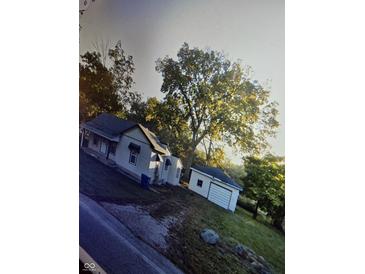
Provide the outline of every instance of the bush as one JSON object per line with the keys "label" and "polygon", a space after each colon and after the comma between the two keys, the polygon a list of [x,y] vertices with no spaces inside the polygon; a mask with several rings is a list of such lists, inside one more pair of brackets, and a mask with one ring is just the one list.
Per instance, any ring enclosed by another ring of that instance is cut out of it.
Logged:
{"label": "bush", "polygon": [[256,212],[255,211],[255,202],[247,198],[240,196],[237,202],[237,205],[246,210],[252,213]]}

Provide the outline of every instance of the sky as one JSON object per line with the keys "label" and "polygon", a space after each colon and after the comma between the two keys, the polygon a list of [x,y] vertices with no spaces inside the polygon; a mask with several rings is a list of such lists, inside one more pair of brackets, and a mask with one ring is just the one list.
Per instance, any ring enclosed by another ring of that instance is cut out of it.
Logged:
{"label": "sky", "polygon": [[[240,59],[244,65],[249,65],[253,70],[253,78],[262,83],[269,83],[271,94],[271,99],[279,103],[279,114],[278,118],[280,125],[276,138],[269,139],[274,154],[284,156],[285,150],[285,123],[284,119],[285,103],[285,88],[284,77],[285,73],[284,0],[232,0],[228,1],[206,0],[136,0],[94,0],[80,18],[80,54],[95,49],[94,42],[109,41],[112,46],[120,39],[126,54],[133,56],[136,69],[133,76],[135,83],[133,90],[140,92],[145,98],[155,96],[159,98],[164,97],[160,91],[162,80],[161,75],[155,71],[155,61],[159,58],[168,55],[175,59],[179,49],[185,41],[192,47],[222,51],[233,61]],[[227,157],[239,164],[241,155],[227,147]]]}

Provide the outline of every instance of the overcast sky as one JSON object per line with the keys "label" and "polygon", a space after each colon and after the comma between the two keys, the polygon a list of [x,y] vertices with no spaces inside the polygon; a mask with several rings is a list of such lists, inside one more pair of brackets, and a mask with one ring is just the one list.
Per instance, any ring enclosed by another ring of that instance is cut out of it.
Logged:
{"label": "overcast sky", "polygon": [[[270,140],[272,147],[272,152],[278,155],[284,155],[284,95],[284,0],[235,0],[227,1],[205,0],[140,0],[136,1],[114,0],[95,0],[80,18],[80,55],[88,50],[94,50],[93,41],[110,40],[114,45],[117,40],[122,40],[122,46],[126,53],[133,56],[136,68],[134,76],[135,85],[134,90],[140,92],[146,97],[154,96],[162,98],[160,90],[162,78],[155,70],[155,60],[168,54],[175,59],[178,50],[185,41],[192,47],[209,48],[225,52],[231,60],[241,59],[243,64],[251,66],[254,71],[254,78],[262,83],[269,79],[271,88],[271,99],[279,103],[279,118],[280,126],[276,139]],[[228,156],[237,163],[240,156],[230,151]]]}

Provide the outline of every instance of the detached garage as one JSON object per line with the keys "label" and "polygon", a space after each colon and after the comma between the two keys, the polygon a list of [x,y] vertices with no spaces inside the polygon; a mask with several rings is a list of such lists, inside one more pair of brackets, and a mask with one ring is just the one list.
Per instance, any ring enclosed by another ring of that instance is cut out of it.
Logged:
{"label": "detached garage", "polygon": [[203,166],[192,166],[189,183],[189,189],[197,193],[206,198],[210,201],[224,208],[233,212],[235,211],[237,200],[238,200],[239,192],[243,190],[242,187],[235,182],[222,170],[218,168],[209,167]]}

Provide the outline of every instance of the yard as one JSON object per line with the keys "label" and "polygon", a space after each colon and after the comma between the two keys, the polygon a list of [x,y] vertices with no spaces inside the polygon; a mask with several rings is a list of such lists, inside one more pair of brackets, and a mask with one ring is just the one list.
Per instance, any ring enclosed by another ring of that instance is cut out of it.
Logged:
{"label": "yard", "polygon": [[[111,168],[103,165],[96,160],[80,151],[80,191],[97,201],[124,223],[135,233],[165,255],[186,273],[249,273],[246,264],[232,250],[235,243],[239,242],[251,248],[259,255],[263,256],[270,265],[275,273],[284,273],[284,234],[260,222],[253,220],[248,212],[240,208],[233,214],[211,203],[194,193],[181,187],[155,187],[153,191],[145,190],[135,183]],[[149,230],[149,227],[142,227],[147,233],[141,233],[141,226],[136,231],[135,221],[144,219],[155,226],[160,236],[161,232],[169,232],[162,235],[166,238],[167,249],[155,244],[156,239],[149,235],[157,232]],[[199,236],[200,231],[207,227],[214,229],[221,236],[221,241],[215,246],[209,246],[202,241]],[[134,214],[140,214],[143,218],[127,218],[126,209],[130,210],[132,206]],[[144,235],[150,236],[145,240]],[[170,221],[166,225],[166,220]]]}

